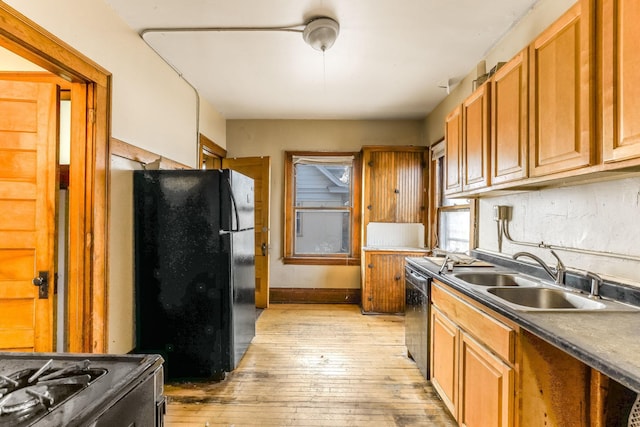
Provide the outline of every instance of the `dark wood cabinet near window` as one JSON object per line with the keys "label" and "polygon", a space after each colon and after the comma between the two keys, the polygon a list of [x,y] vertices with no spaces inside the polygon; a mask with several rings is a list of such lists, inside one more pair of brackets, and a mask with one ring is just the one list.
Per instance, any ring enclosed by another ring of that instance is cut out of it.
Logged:
{"label": "dark wood cabinet near window", "polygon": [[362,268],[362,313],[404,313],[405,303],[404,264],[405,257],[413,257],[424,256],[427,251],[364,250],[364,262]]}
{"label": "dark wood cabinet near window", "polygon": [[363,164],[363,224],[365,231],[364,237],[366,243],[366,227],[369,222],[412,223],[422,223],[426,225],[427,177],[426,147],[403,146],[399,147],[379,146],[370,146],[362,148]]}

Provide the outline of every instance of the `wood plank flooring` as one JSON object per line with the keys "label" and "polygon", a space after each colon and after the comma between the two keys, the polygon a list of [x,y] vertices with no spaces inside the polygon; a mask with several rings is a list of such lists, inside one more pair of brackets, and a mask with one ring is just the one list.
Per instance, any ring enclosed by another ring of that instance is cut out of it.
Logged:
{"label": "wood plank flooring", "polygon": [[428,382],[423,378],[412,360],[408,358],[404,341],[404,317],[388,315],[364,316],[356,305],[278,305],[265,309],[256,323],[256,336],[237,369],[222,382],[169,384],[165,387],[168,403],[166,426],[376,426],[456,426]]}

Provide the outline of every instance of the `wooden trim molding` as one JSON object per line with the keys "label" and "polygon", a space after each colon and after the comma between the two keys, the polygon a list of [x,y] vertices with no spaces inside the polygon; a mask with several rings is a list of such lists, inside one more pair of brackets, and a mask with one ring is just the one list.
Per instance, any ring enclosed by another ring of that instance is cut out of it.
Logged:
{"label": "wooden trim molding", "polygon": [[227,150],[218,145],[203,134],[199,134],[199,142],[201,149],[200,151],[206,151],[212,155],[214,155],[218,157],[223,158],[227,157]]}
{"label": "wooden trim molding", "polygon": [[[284,169],[284,210],[283,259],[284,264],[319,265],[359,265],[360,261],[361,243],[362,199],[362,161],[360,152],[332,152],[310,151],[286,151]],[[339,255],[294,256],[294,231],[295,225],[294,210],[294,183],[293,179],[294,171],[293,156],[353,156],[352,198],[353,204],[351,211],[352,219],[352,231],[351,256],[347,258]]]}
{"label": "wooden trim molding", "polygon": [[68,346],[67,351],[102,353],[106,351],[108,339],[107,323],[108,203],[108,193],[107,180],[109,168],[108,148],[110,129],[111,74],[59,39],[0,0],[0,45],[71,83],[72,110],[71,115],[71,161],[69,173],[70,185],[73,189],[69,199],[69,268],[68,311],[67,316]]}
{"label": "wooden trim molding", "polygon": [[135,146],[111,136],[110,141],[110,154],[140,163],[143,166],[156,160],[161,159],[161,163],[162,169],[192,169],[190,166],[168,159],[157,154]]}
{"label": "wooden trim molding", "polygon": [[17,72],[13,71],[9,72],[5,71],[0,71],[0,78],[3,80],[14,80],[18,81],[41,82],[57,84],[62,90],[71,91],[71,83],[52,73],[46,71],[40,72]]}
{"label": "wooden trim molding", "polygon": [[361,290],[354,288],[270,288],[270,303],[294,304],[298,303],[319,304],[361,304]]}

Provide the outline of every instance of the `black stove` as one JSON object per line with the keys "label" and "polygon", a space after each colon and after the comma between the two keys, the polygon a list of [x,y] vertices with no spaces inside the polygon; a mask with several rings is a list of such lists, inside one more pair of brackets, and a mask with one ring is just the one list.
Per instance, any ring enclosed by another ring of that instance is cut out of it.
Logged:
{"label": "black stove", "polygon": [[164,408],[162,358],[157,355],[117,355],[46,353],[0,353],[0,427],[47,426],[103,426],[130,425],[155,427],[163,426]]}

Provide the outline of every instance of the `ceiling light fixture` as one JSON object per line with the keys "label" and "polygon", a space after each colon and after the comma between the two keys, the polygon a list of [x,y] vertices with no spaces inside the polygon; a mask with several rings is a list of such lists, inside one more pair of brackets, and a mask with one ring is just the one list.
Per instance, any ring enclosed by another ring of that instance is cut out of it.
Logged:
{"label": "ceiling light fixture", "polygon": [[303,31],[303,38],[305,42],[315,49],[324,52],[333,46],[339,33],[339,23],[330,18],[323,17],[314,19],[307,23]]}
{"label": "ceiling light fixture", "polygon": [[324,52],[333,46],[339,33],[339,25],[337,21],[329,17],[321,16],[312,19],[305,24],[289,26],[271,27],[180,27],[158,28],[148,28],[140,31],[140,35],[146,42],[145,35],[149,33],[191,32],[228,32],[233,31],[238,32],[247,31],[270,31],[293,32],[302,33],[305,42],[315,49]]}

